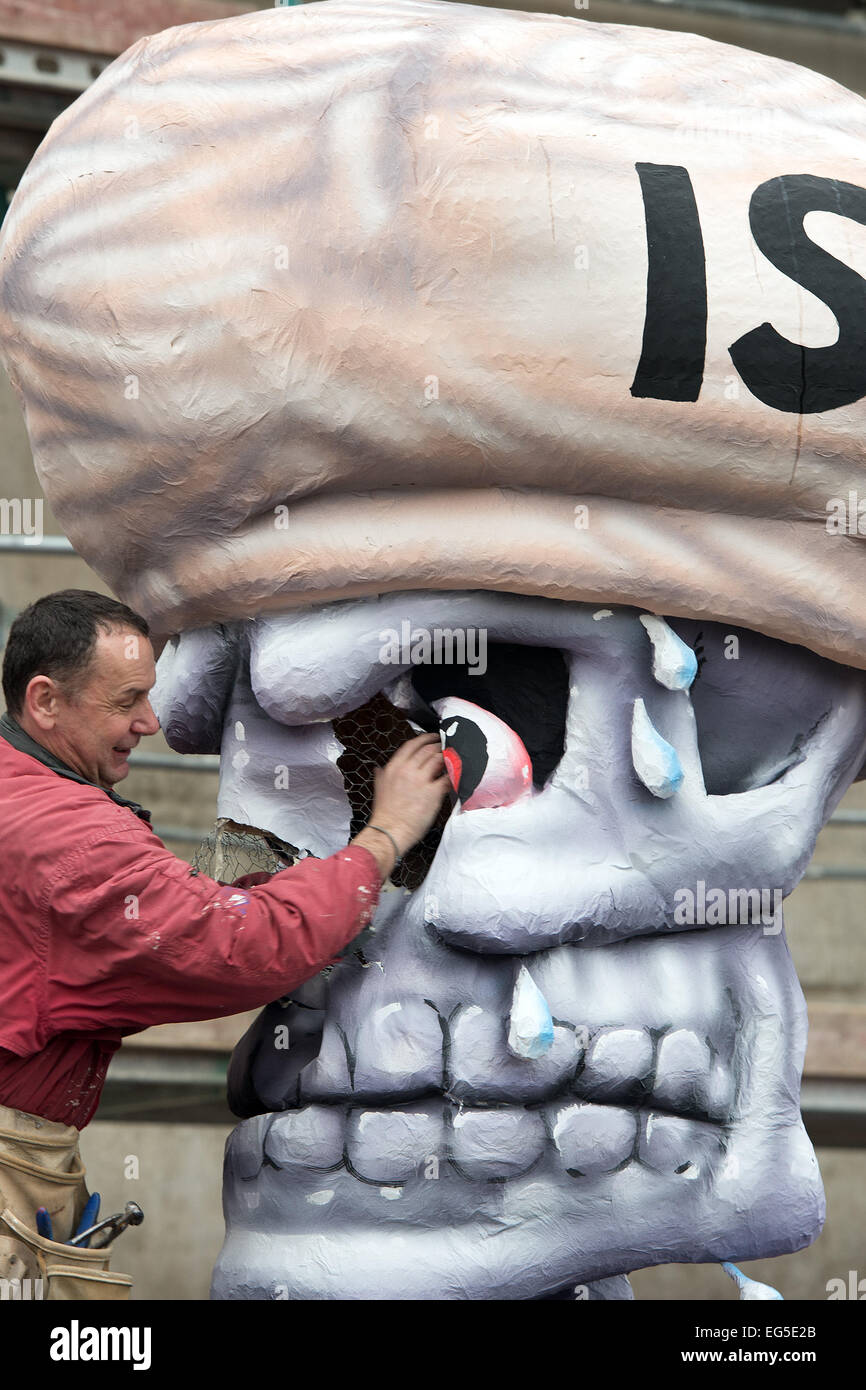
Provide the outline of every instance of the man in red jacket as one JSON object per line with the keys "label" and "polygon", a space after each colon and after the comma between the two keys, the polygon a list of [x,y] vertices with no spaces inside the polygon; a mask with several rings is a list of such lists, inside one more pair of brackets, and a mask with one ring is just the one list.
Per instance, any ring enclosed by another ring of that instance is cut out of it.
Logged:
{"label": "man in red jacket", "polygon": [[[266,1005],[324,968],[369,922],[394,861],[427,833],[449,784],[436,733],[411,738],[377,773],[371,822],[348,845],[324,860],[308,858],[254,887],[222,886],[171,854],[149,826],[150,813],[112,789],[129,773],[128,755],[141,739],[160,728],[147,697],[156,677],[147,621],[124,605],[96,593],[69,589],[40,599],[17,618],[10,631],[2,670],[7,710],[0,724],[0,1196],[29,1176],[14,1160],[26,1138],[65,1139],[72,1172],[77,1164],[77,1133],[94,1117],[110,1059],[124,1037],[155,1024],[207,1019]],[[81,1190],[73,1201],[55,1202],[55,1239],[67,1239]]]}

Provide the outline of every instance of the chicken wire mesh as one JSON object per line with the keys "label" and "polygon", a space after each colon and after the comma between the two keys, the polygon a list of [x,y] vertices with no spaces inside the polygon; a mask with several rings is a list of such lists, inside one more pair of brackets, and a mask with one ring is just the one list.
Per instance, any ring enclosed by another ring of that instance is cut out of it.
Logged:
{"label": "chicken wire mesh", "polygon": [[[373,768],[384,766],[403,743],[417,735],[418,728],[380,691],[363,705],[346,715],[333,721],[334,733],[346,751],[336,759],[351,807],[350,839],[360,832],[370,819],[373,805]],[[426,836],[407,852],[390,877],[395,885],[414,891],[424,879],[431,865],[452,807],[447,797]]]}
{"label": "chicken wire mesh", "polygon": [[[353,839],[370,820],[373,802],[374,768],[384,766],[402,744],[416,735],[418,729],[381,691],[363,705],[332,722],[335,734],[344,751],[336,760],[351,809],[349,840]],[[304,848],[286,844],[270,833],[222,817],[196,851],[192,868],[224,883],[232,883],[244,875],[255,872],[274,873],[311,854]],[[430,868],[452,807],[446,798],[434,823],[423,839],[410,849],[390,877],[395,886],[415,891]]]}
{"label": "chicken wire mesh", "polygon": [[305,855],[295,847],[286,845],[275,837],[255,827],[242,825],[225,817],[216,821],[215,829],[201,842],[192,859],[192,868],[224,884],[231,884],[244,875],[259,872],[273,874],[289,866]]}

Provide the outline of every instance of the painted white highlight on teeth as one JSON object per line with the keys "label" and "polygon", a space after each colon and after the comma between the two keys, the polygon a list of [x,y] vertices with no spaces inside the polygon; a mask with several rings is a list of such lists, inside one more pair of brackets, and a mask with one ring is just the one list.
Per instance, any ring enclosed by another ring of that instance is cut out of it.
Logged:
{"label": "painted white highlight on teeth", "polygon": [[671,690],[684,690],[690,687],[697,673],[697,658],[694,651],[682,641],[661,617],[649,614],[640,614],[639,619],[649,636],[653,650],[653,677],[664,687]]}
{"label": "painted white highlight on teeth", "polygon": [[672,796],[682,783],[684,774],[675,749],[656,730],[647,713],[643,699],[639,698],[634,701],[631,740],[631,750],[634,769],[644,786],[654,795],[662,799]]}
{"label": "painted white highlight on teeth", "polygon": [[739,1290],[739,1301],[784,1301],[783,1296],[771,1286],[751,1279],[730,1262],[722,1262],[721,1267],[735,1282]]}
{"label": "painted white highlight on teeth", "polygon": [[559,1149],[559,1139],[569,1120],[574,1113],[578,1111],[580,1107],[578,1102],[562,1109],[559,1113],[552,1132],[552,1137],[555,1144]]}
{"label": "painted white highlight on teeth", "polygon": [[321,1206],[329,1203],[335,1195],[334,1190],[321,1190],[307,1195],[306,1199],[309,1203]]}
{"label": "painted white highlight on teeth", "polygon": [[375,1011],[374,1017],[377,1022],[381,1022],[392,1013],[403,1010],[401,1002],[394,1002]]}
{"label": "painted white highlight on teeth", "polygon": [[602,609],[594,612],[592,616],[595,621],[608,617],[613,616],[613,611],[609,609]]}
{"label": "painted white highlight on teeth", "polygon": [[245,728],[243,723],[238,719],[235,723],[235,738],[239,741],[245,741]]}
{"label": "painted white highlight on teeth", "polygon": [[508,1047],[512,1054],[523,1059],[534,1059],[543,1056],[550,1048],[554,1039],[553,1021],[547,1002],[525,965],[521,965],[518,974],[513,993],[509,1024]]}

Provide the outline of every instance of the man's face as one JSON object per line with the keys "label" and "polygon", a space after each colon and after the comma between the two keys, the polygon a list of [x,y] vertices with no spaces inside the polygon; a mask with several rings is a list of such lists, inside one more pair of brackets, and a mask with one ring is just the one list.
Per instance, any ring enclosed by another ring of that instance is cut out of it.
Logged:
{"label": "man's face", "polygon": [[59,683],[50,748],[81,775],[104,787],[110,787],[125,778],[129,771],[128,755],[143,736],[158,732],[159,724],[147,696],[155,681],[155,665],[150,640],[135,631],[117,628],[109,631],[100,630],[85,681],[77,693],[65,693]]}

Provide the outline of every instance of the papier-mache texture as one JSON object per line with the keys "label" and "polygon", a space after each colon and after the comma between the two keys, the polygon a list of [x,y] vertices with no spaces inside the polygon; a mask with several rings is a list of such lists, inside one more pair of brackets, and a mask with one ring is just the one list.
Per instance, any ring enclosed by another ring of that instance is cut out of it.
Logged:
{"label": "papier-mache texture", "polygon": [[828,534],[828,507],[848,500],[863,479],[866,376],[866,103],[828,79],[791,64],[689,35],[424,0],[332,0],[176,28],[139,40],[55,121],[16,191],[0,241],[0,351],[24,411],[41,485],[74,546],[114,589],[164,633],[294,605],[410,588],[480,588],[588,601],[613,599],[667,613],[740,623],[850,665],[866,666],[866,551],[855,526]]}
{"label": "papier-mache texture", "polygon": [[790,1253],[814,1241],[825,1216],[820,1172],[799,1110],[807,1012],[784,934],[782,903],[801,879],[821,830],[866,758],[866,556],[859,527],[866,383],[866,107],[861,99],[803,68],[684,34],[415,0],[330,0],[169,30],[134,44],[54,124],[16,192],[0,238],[0,350],[22,404],[44,492],[78,551],[166,640],[153,698],[168,740],[177,751],[221,753],[216,862],[229,865],[233,839],[273,860],[338,855],[371,813],[373,769],[418,728],[438,729],[454,796],[394,869],[365,931],[327,968],[263,1010],[233,1051],[226,1091],[239,1122],[226,1143],[223,1190],[226,1237],[212,1276],[215,1300],[630,1298],[627,1274],[662,1262],[720,1262],[748,1297],[774,1297],[730,1262]]}

